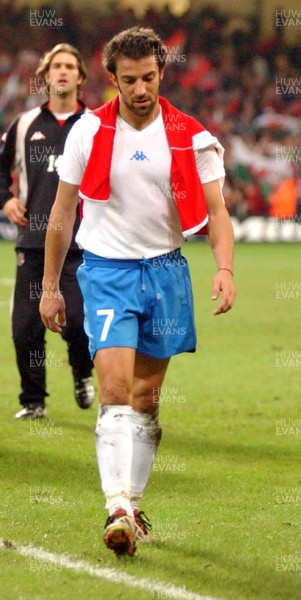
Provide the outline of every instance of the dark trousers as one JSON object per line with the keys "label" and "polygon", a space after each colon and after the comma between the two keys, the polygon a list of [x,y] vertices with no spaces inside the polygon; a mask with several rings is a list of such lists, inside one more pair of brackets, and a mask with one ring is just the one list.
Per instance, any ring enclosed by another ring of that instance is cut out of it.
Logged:
{"label": "dark trousers", "polygon": [[[46,389],[46,370],[45,366],[58,363],[53,357],[47,356],[45,345],[45,328],[41,320],[39,312],[39,306],[42,290],[42,283],[44,264],[44,250],[37,250],[17,249],[17,270],[12,318],[13,338],[15,346],[18,369],[21,377],[21,391],[19,397],[21,405],[37,403],[44,405],[45,399],[48,395]],[[66,308],[66,317],[67,323],[62,332],[63,339],[67,342],[69,361],[74,376],[83,378],[91,375],[92,363],[88,349],[88,340],[83,327],[83,301],[76,277],[76,270],[82,262],[81,254],[69,253],[64,264],[60,282],[60,289],[64,297]]]}

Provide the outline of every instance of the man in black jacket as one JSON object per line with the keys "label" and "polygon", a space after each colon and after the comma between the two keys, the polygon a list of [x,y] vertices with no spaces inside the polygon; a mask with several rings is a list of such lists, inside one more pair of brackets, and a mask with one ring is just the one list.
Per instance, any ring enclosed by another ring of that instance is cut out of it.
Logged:
{"label": "man in black jacket", "polygon": [[[19,227],[16,245],[17,261],[17,270],[12,319],[14,341],[18,367],[21,378],[20,404],[24,407],[14,416],[19,419],[45,417],[46,380],[45,367],[53,362],[45,349],[45,329],[39,314],[39,304],[42,288],[45,237],[47,228],[52,226],[49,216],[58,184],[58,168],[67,135],[73,125],[87,110],[78,97],[80,87],[86,78],[86,67],[78,50],[69,44],[59,44],[44,55],[31,85],[33,93],[41,93],[44,84],[49,101],[38,107],[19,115],[10,127],[0,152],[0,206],[8,220]],[[82,261],[82,254],[74,238],[79,225],[79,215],[77,215],[71,244],[65,262],[60,282],[61,290],[66,300],[68,317],[61,336],[67,341],[69,358],[74,380],[75,399],[81,408],[87,408],[92,404],[95,394],[91,376],[92,365],[88,349],[88,340],[83,327],[83,309],[82,298],[75,274]],[[17,198],[10,190],[12,179],[11,173],[16,167],[19,175],[19,193]]]}

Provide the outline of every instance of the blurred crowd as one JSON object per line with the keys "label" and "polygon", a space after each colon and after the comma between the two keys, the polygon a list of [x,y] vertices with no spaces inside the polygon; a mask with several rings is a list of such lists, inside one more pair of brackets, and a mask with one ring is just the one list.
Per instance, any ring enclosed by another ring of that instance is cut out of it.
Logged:
{"label": "blurred crowd", "polygon": [[153,27],[162,37],[168,48],[167,65],[161,91],[175,106],[194,116],[218,138],[226,149],[225,156],[227,178],[224,188],[224,195],[231,214],[241,219],[258,214],[287,218],[301,214],[301,45],[287,46],[284,37],[284,27],[276,27],[272,39],[261,38],[256,18],[228,16],[212,6],[199,12],[189,12],[178,19],[166,10],[159,14],[150,10],[139,22],[131,11],[115,12],[104,17],[86,8],[79,13],[66,6],[61,11],[48,6],[41,9],[17,8],[12,1],[0,6],[0,18],[3,25],[0,42],[0,130],[5,131],[12,120],[20,111],[34,107],[43,101],[35,77],[35,70],[42,53],[61,41],[72,43],[80,49],[88,66],[89,78],[82,92],[82,99],[92,110],[115,95],[101,63],[102,46],[115,32],[136,24]]}

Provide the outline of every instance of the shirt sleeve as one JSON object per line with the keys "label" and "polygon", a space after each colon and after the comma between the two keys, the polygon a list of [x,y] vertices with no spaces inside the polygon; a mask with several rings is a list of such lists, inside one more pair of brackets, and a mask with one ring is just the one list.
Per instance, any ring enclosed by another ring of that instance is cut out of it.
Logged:
{"label": "shirt sleeve", "polygon": [[196,163],[197,169],[202,183],[207,183],[211,182],[215,180],[219,180],[222,189],[224,183],[225,173],[223,159],[217,151],[214,146],[211,146],[206,148],[195,151]]}
{"label": "shirt sleeve", "polygon": [[201,182],[204,183],[208,183],[212,181],[219,180],[221,190],[224,183],[225,174],[223,158],[224,153],[224,149],[216,137],[211,134],[208,130],[204,130],[192,137],[197,169]]}
{"label": "shirt sleeve", "polygon": [[59,176],[62,181],[75,185],[80,185],[92,147],[93,142],[93,138],[100,125],[100,119],[94,115],[90,113],[84,115],[74,124],[67,137],[63,155],[59,167]]}

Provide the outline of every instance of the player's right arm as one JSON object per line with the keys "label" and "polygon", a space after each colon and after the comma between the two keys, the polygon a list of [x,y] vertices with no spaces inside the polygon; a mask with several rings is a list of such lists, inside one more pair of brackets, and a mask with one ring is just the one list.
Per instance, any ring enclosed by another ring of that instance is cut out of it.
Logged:
{"label": "player's right arm", "polygon": [[[87,160],[86,154],[90,151],[95,130],[91,131],[89,136],[89,128],[86,124],[90,117],[86,114],[74,124],[67,138],[63,156],[59,171],[60,179],[56,197],[49,218],[45,246],[45,259],[43,285],[43,292],[40,305],[40,312],[43,323],[46,327],[55,332],[61,332],[66,321],[64,300],[59,288],[60,277],[65,258],[71,242],[77,207],[79,198],[78,193],[80,184]],[[88,142],[88,149],[85,148]]]}
{"label": "player's right arm", "polygon": [[78,202],[78,194],[79,186],[65,182],[60,180],[55,200],[50,214],[45,245],[45,259],[43,283],[43,291],[40,306],[40,312],[43,323],[46,327],[55,332],[61,332],[66,322],[64,299],[59,289],[60,276],[67,252],[70,247]]}

